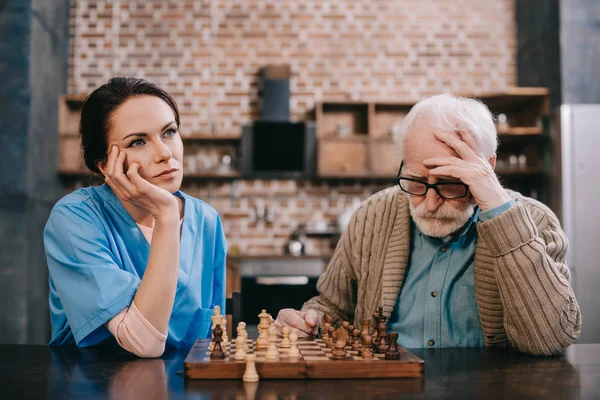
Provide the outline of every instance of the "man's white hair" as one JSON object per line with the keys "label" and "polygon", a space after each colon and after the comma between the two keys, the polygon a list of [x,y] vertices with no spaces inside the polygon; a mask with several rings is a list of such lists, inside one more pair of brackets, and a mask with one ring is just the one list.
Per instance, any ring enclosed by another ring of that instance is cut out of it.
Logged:
{"label": "man's white hair", "polygon": [[425,99],[417,103],[410,111],[401,123],[395,138],[401,159],[404,159],[405,142],[408,134],[413,128],[417,120],[438,131],[451,132],[458,130],[470,133],[475,140],[478,149],[487,160],[495,155],[498,144],[494,118],[487,106],[478,100],[446,94],[442,94]]}

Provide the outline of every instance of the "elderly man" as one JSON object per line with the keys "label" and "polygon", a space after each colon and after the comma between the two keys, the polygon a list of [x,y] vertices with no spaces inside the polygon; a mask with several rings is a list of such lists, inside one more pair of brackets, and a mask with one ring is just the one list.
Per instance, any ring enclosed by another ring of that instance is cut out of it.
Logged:
{"label": "elderly man", "polygon": [[497,139],[493,118],[486,106],[476,100],[445,95],[440,95],[421,101],[410,110],[396,139],[403,161],[397,176],[398,186],[375,194],[365,201],[355,213],[338,244],[332,259],[317,285],[319,295],[306,302],[301,311],[286,309],[279,311],[276,324],[293,328],[299,334],[316,335],[323,314],[330,314],[335,321],[351,320],[357,327],[362,319],[368,319],[381,305],[389,323],[389,330],[399,333],[398,343],[407,348],[512,345],[519,351],[536,355],[555,354],[570,345],[580,334],[581,316],[570,282],[570,274],[566,263],[567,239],[555,215],[543,204],[502,187],[495,174]]}

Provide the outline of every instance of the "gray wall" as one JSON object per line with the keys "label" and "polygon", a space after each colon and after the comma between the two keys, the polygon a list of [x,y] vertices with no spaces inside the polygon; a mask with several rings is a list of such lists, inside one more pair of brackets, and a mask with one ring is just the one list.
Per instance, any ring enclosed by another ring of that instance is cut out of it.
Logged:
{"label": "gray wall", "polygon": [[42,232],[51,207],[61,195],[62,189],[56,173],[57,97],[66,92],[68,64],[68,0],[0,0],[0,87],[0,172],[0,293],[0,343],[46,343],[49,337],[47,268],[43,249]]}
{"label": "gray wall", "polygon": [[562,88],[563,104],[600,104],[600,0],[560,0],[560,21],[561,27],[560,34],[561,52]]}
{"label": "gray wall", "polygon": [[561,73],[560,66],[561,52],[559,39],[560,27],[559,22],[560,18],[559,14],[560,0],[515,0],[515,16],[517,24],[517,86],[540,86],[549,88],[551,104],[553,108],[560,105],[562,101]]}

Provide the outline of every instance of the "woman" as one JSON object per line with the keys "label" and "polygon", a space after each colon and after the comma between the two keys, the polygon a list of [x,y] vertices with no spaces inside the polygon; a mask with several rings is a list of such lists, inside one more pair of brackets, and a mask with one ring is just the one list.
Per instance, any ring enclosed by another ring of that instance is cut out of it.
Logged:
{"label": "woman", "polygon": [[117,342],[123,348],[141,357],[159,357],[166,346],[191,347],[197,337],[208,337],[214,308],[217,304],[224,310],[226,242],[220,218],[212,207],[181,192],[183,145],[179,134],[180,120],[177,106],[172,97],[155,85],[142,79],[117,77],[95,90],[84,102],[81,117],[80,132],[85,163],[92,172],[103,175],[105,184],[78,190],[61,199],[52,210],[44,232],[44,241],[50,276],[50,303],[52,330],[50,345],[76,344],[81,347]]}

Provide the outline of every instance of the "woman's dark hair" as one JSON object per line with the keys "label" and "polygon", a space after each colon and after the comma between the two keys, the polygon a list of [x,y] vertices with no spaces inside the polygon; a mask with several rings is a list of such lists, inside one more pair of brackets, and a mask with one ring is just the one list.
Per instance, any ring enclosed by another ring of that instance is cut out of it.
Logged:
{"label": "woman's dark hair", "polygon": [[140,78],[126,77],[114,77],[91,93],[86,99],[83,105],[81,114],[80,127],[81,148],[86,166],[94,173],[100,173],[96,163],[106,158],[108,147],[109,119],[119,106],[132,97],[148,95],[160,98],[173,110],[177,127],[180,128],[180,120],[178,108],[174,99],[165,91],[153,83]]}

